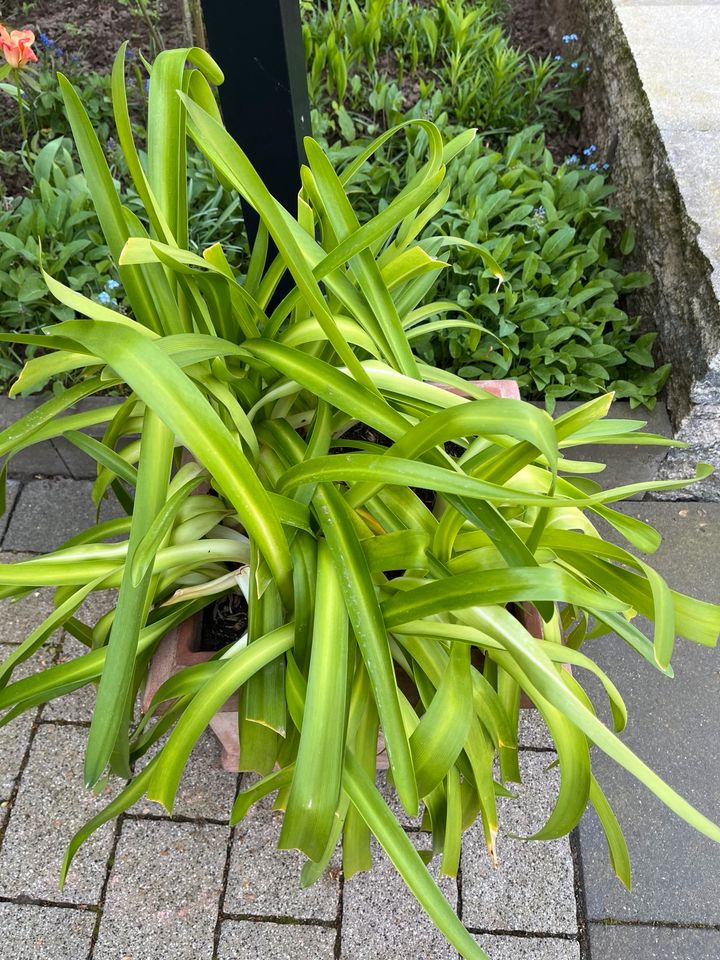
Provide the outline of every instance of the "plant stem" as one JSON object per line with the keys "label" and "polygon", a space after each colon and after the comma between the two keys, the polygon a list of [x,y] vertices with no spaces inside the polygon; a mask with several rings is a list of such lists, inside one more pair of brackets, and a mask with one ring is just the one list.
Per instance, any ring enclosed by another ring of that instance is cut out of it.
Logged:
{"label": "plant stem", "polygon": [[161,35],[153,21],[146,4],[146,0],[136,0],[136,4],[139,9],[144,20],[150,32],[151,37],[155,50],[155,56],[164,49],[164,42]]}
{"label": "plant stem", "polygon": [[23,144],[27,143],[27,131],[24,113],[24,109],[21,85],[20,82],[20,73],[17,69],[13,71],[16,85],[16,93],[18,105],[18,110]]}

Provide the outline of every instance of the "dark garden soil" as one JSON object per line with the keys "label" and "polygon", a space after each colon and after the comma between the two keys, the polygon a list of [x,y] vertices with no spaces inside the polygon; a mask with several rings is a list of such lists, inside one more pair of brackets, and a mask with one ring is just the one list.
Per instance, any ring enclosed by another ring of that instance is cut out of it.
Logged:
{"label": "dark garden soil", "polygon": [[555,45],[551,38],[544,12],[542,0],[511,0],[506,18],[506,22],[513,45],[518,48],[529,51],[535,56],[543,58],[555,53]]}
{"label": "dark garden soil", "polygon": [[[543,0],[510,0],[506,17],[506,25],[513,44],[517,48],[528,51],[535,57],[544,58],[558,53],[558,45],[551,35],[547,14]],[[578,134],[572,131],[546,132],[546,144],[556,161],[560,162],[566,157],[578,153],[580,149],[580,139]],[[567,28],[569,33],[574,25],[568,23]]]}
{"label": "dark garden soil", "polygon": [[[60,46],[66,56],[78,57],[81,66],[101,72],[109,71],[116,53],[122,42],[128,40],[132,48],[148,57],[153,53],[149,27],[139,14],[134,0],[29,0],[11,0],[2,6],[2,22],[13,28],[31,28],[38,38],[41,32]],[[166,47],[181,46],[187,42],[186,26],[181,0],[149,0],[148,7],[155,13],[154,20]]]}

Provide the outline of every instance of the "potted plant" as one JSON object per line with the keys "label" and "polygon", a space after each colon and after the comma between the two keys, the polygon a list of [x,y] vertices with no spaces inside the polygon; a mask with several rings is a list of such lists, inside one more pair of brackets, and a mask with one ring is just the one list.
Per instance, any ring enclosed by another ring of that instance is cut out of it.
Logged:
{"label": "potted plant", "polygon": [[[43,585],[55,586],[55,611],[6,660],[0,672],[2,721],[89,683],[99,687],[84,763],[88,787],[111,770],[130,781],[123,791],[71,841],[64,869],[90,832],[146,794],[170,810],[184,766],[201,732],[230,697],[238,694],[241,764],[261,776],[236,799],[231,819],[238,822],[253,802],[274,790],[285,815],[279,844],[305,852],[304,884],[320,876],[342,836],[345,875],[370,868],[370,836],[374,834],[431,918],[464,958],[486,957],[449,906],[375,785],[378,731],[383,733],[394,791],[409,814],[425,804],[425,823],[446,875],[457,872],[462,830],[480,817],[491,856],[497,831],[495,756],[504,782],[517,781],[517,719],[521,692],[533,700],[555,740],[561,772],[560,797],[538,839],[555,838],[574,828],[590,800],[604,825],[615,870],[629,884],[627,852],[612,811],[592,775],[589,748],[593,743],[625,767],[691,825],[720,841],[720,830],[663,782],[599,718],[564,662],[600,676],[619,732],[627,716],[618,690],[582,647],[589,634],[613,629],[654,667],[668,674],[675,635],[712,646],[720,629],[720,608],[675,594],[647,562],[599,535],[592,522],[601,517],[630,545],[651,554],[660,538],[649,526],[613,510],[611,503],[638,490],[679,486],[674,481],[601,490],[571,458],[572,447],[588,442],[667,442],[635,431],[638,423],[606,419],[610,395],[585,404],[555,419],[521,400],[499,398],[415,359],[411,341],[434,325],[471,323],[452,303],[422,303],[453,242],[424,232],[439,203],[445,161],[473,137],[471,132],[445,145],[431,122],[412,121],[427,144],[427,162],[386,208],[360,226],[349,199],[353,178],[391,131],[337,174],[315,142],[309,141],[296,218],[279,206],[222,125],[211,86],[223,77],[206,52],[192,49],[160,53],[151,69],[146,159],[133,143],[125,96],[124,49],[114,63],[113,90],[118,139],[146,216],[142,220],[125,209],[82,104],[65,79],[59,81],[85,175],[130,306],[125,316],[44,275],[51,293],[79,316],[26,340],[49,351],[27,363],[14,389],[18,393],[53,371],[74,370],[78,381],[0,434],[0,453],[10,455],[51,436],[66,436],[97,459],[96,500],[112,488],[128,512],[124,519],[99,523],[47,556],[0,567],[0,595],[11,598]],[[218,245],[196,254],[188,249],[185,178],[186,130],[226,183],[255,207],[263,223],[244,278],[237,274]],[[213,655],[166,680],[137,724],[133,710],[154,650],[167,633],[214,600],[240,589],[248,596],[248,632]],[[62,624],[88,646],[85,655],[14,682],[11,673]],[[89,631],[73,615],[91,591],[119,586],[117,606]],[[79,399],[124,384],[128,394],[98,411],[68,413]],[[543,620],[544,639],[534,638],[511,610],[532,603]],[[656,621],[653,641],[648,641],[631,620],[636,611]],[[169,732],[166,742],[138,774],[132,764]],[[97,422],[107,425],[101,442],[81,432]],[[349,429],[361,422],[377,439],[355,439]],[[291,280],[281,298],[273,298],[284,275]]]}

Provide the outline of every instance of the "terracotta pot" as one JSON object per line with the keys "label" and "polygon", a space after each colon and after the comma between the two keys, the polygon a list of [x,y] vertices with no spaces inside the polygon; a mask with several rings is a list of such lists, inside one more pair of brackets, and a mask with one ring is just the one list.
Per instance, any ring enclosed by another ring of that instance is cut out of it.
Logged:
{"label": "terracotta pot", "polygon": [[[163,682],[183,669],[210,660],[214,654],[199,649],[203,623],[203,612],[199,612],[169,632],[160,642],[150,663],[142,704],[143,712],[148,709],[153,697]],[[221,763],[224,769],[233,772],[239,771],[238,696],[236,692],[210,721],[210,726],[222,745],[223,751]],[[162,706],[158,712],[163,712]]]}

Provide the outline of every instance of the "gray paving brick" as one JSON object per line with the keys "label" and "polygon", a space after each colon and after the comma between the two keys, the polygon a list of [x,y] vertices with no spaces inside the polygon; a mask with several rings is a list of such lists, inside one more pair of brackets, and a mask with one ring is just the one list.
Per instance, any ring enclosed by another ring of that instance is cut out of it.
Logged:
{"label": "gray paving brick", "polygon": [[520,709],[518,729],[518,744],[520,748],[552,749],[554,745],[552,738],[542,717],[536,709],[532,708],[524,709]]}
{"label": "gray paving brick", "polygon": [[0,729],[0,800],[6,801],[11,794],[29,743],[35,711],[33,710],[23,715]]}
{"label": "gray paving brick", "polygon": [[[43,720],[54,721],[58,720],[80,723],[88,723],[91,719],[96,697],[96,685],[91,683],[71,693],[49,702],[45,707],[43,713]],[[58,659],[58,663],[68,662],[88,652],[87,648],[73,637],[66,634],[63,637]]]}
{"label": "gray paving brick", "polygon": [[86,731],[77,727],[49,725],[39,726],[22,778],[19,791],[8,822],[0,858],[0,892],[3,896],[24,897],[67,903],[96,903],[99,897],[112,838],[112,824],[106,824],[81,848],[71,869],[65,889],[61,892],[58,885],[59,872],[66,847],[76,829],[106,805],[112,794],[110,787],[98,795],[84,789],[82,773]]}
{"label": "gray paving brick", "polygon": [[97,475],[97,462],[87,454],[63,437],[57,437],[52,441],[53,447],[64,466],[64,473],[77,480],[90,479],[94,480]]}
{"label": "gray paving brick", "polygon": [[24,479],[35,478],[39,476],[51,477],[58,476],[69,476],[69,469],[51,441],[43,441],[21,451],[10,460],[8,467],[9,476]]}
{"label": "gray paving brick", "polygon": [[6,484],[6,507],[5,512],[0,519],[0,542],[1,542],[6,530],[10,515],[21,486],[20,481],[8,480]]}
{"label": "gray paving brick", "polygon": [[[194,748],[180,782],[173,813],[185,817],[228,820],[236,792],[237,774],[226,772],[221,766],[221,746],[212,731],[206,730]],[[132,808],[132,812],[141,815],[164,814],[165,810],[158,804],[143,798]],[[148,757],[142,758],[136,769],[142,769],[145,763],[156,751],[152,751]]]}
{"label": "gray paving brick", "polygon": [[[7,800],[11,794],[29,743],[32,725],[38,711],[34,708],[0,728],[0,800]],[[53,651],[42,649],[29,660],[17,666],[13,673],[13,680],[19,680],[51,664]],[[4,661],[5,657],[14,652],[17,647],[0,643],[0,663]]]}
{"label": "gray paving brick", "polygon": [[141,960],[193,960],[212,957],[214,931],[217,919],[229,829],[214,825],[126,820],[123,824],[107,888],[105,904],[93,960],[117,960],[123,956]]}
{"label": "gray paving brick", "polygon": [[716,960],[720,955],[720,930],[680,929],[652,926],[610,925],[590,924],[590,941],[593,960]]}
{"label": "gray paving brick", "polygon": [[[343,960],[359,960],[366,957],[376,960],[389,960],[408,955],[408,945],[412,944],[412,960],[456,960],[457,954],[429,919],[408,889],[395,868],[374,839],[372,845],[373,866],[372,871],[355,875],[344,883],[343,914],[341,936]],[[440,880],[440,887],[453,908],[457,908],[457,885],[455,880],[445,877]],[[427,849],[430,843],[428,835],[409,834],[417,849]],[[439,875],[439,858],[435,858],[429,868],[436,882]]]}
{"label": "gray paving brick", "polygon": [[550,813],[558,790],[559,776],[557,769],[545,770],[553,755],[520,751],[523,785],[510,785],[519,795],[519,800],[499,799],[498,804],[500,834],[497,841],[498,868],[494,868],[487,854],[481,825],[477,822],[465,835],[462,858],[463,884],[463,919],[469,927],[481,930],[521,931],[553,934],[577,932],[573,861],[567,837],[553,841],[526,841],[510,839],[505,834],[529,835],[539,828]]}
{"label": "gray paving brick", "polygon": [[376,786],[395,816],[404,828],[408,829],[419,829],[422,821],[422,815],[423,805],[421,800],[420,807],[420,814],[416,817],[412,817],[408,815],[402,806],[396,794],[394,786],[389,778],[388,771],[378,771],[376,782]]}
{"label": "gray paving brick", "polygon": [[[687,826],[637,781],[598,751],[593,761],[596,775],[614,808],[627,839],[633,870],[633,890],[630,895],[615,878],[609,865],[606,844],[600,825],[592,812],[582,819],[580,835],[589,919],[720,925],[720,846]],[[720,800],[720,653],[679,639],[673,658],[674,680],[664,677],[614,636],[593,641],[587,650],[618,684],[628,706],[630,721],[622,739],[628,746],[710,818],[717,820]],[[720,567],[716,559],[720,536],[720,504],[661,503],[648,502],[623,505],[623,511],[653,524],[665,538],[652,563],[674,588],[716,603],[720,597]],[[599,705],[603,702],[594,681],[584,677],[585,683]],[[638,618],[638,626],[650,636],[649,625]]]}
{"label": "gray paving brick", "polygon": [[333,960],[336,937],[336,929],[303,924],[242,921],[225,921],[222,925],[217,960],[307,960]]}
{"label": "gray paving brick", "polygon": [[[54,609],[52,588],[43,588],[34,591],[24,598],[18,601],[7,599],[0,600],[0,642],[9,643],[21,643]],[[33,558],[33,554],[13,552],[1,552],[0,557],[1,564],[18,563]],[[51,639],[55,642],[59,642],[60,636],[58,631]]]}
{"label": "gray paving brick", "polygon": [[[19,550],[44,553],[56,548],[68,539],[95,523],[96,509],[91,498],[91,482],[65,479],[29,481],[22,489],[7,531],[3,545],[5,550]],[[101,520],[123,515],[121,509],[114,498],[104,502],[101,511]]]}
{"label": "gray paving brick", "polygon": [[[579,942],[574,940],[555,938],[524,936],[508,936],[476,935],[475,939],[486,952],[491,960],[580,960],[580,949]],[[621,960],[618,956],[613,960]]]}
{"label": "gray paving brick", "polygon": [[299,875],[304,858],[296,851],[277,850],[276,846],[283,814],[271,810],[269,801],[264,801],[251,809],[247,816],[236,829],[225,900],[225,909],[228,914],[333,921],[337,916],[339,891],[339,864],[335,865],[314,885],[306,889],[300,888]]}
{"label": "gray paving brick", "polygon": [[88,954],[96,919],[95,912],[25,904],[0,903],[0,960],[83,960]]}
{"label": "gray paving brick", "polygon": [[[89,684],[72,693],[46,704],[42,719],[51,720],[61,720],[77,722],[90,722],[95,702],[96,688],[94,684]],[[116,601],[117,590],[104,590],[90,595],[76,614],[77,619],[91,627],[95,625],[101,617],[113,607]],[[63,633],[57,662],[67,662],[86,653],[88,649],[71,635]]]}
{"label": "gray paving brick", "polygon": [[49,395],[38,395],[27,397],[21,397],[11,398],[6,395],[0,396],[0,430],[3,430],[37,407],[43,400],[49,398]]}

